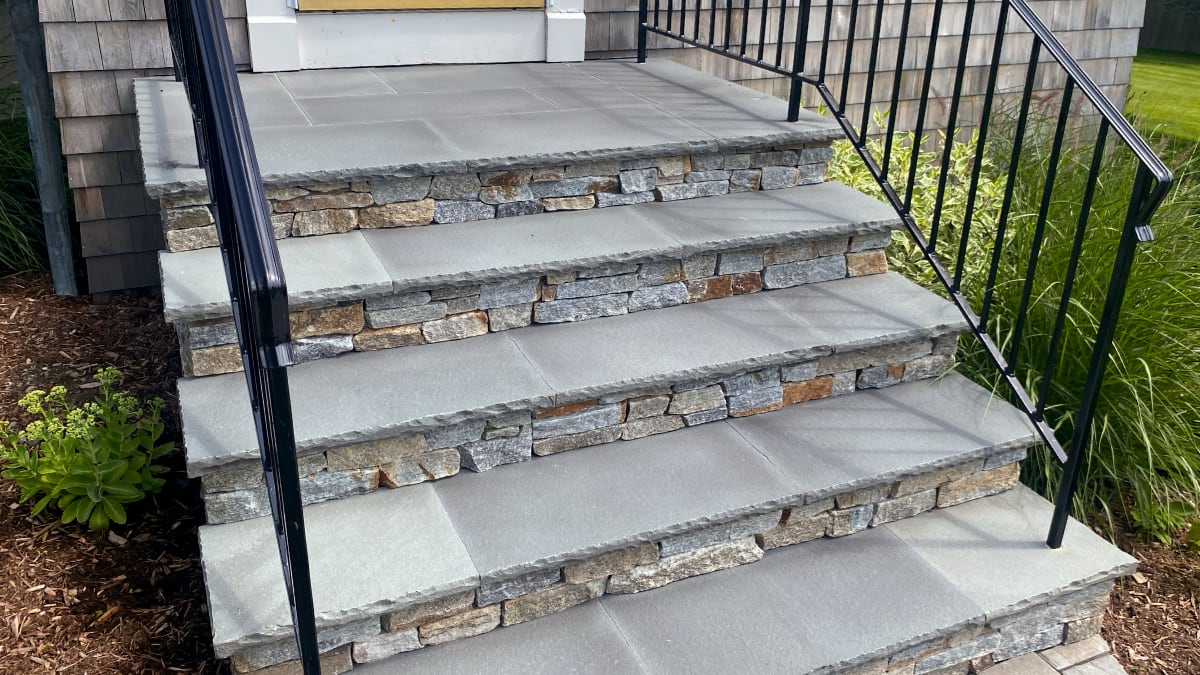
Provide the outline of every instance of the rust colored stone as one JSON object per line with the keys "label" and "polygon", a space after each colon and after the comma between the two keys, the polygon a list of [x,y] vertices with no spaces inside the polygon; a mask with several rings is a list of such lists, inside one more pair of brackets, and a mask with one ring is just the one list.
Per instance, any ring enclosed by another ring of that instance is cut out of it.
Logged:
{"label": "rust colored stone", "polygon": [[590,400],[575,402],[539,411],[533,412],[533,418],[538,419],[560,416],[582,411],[598,405],[598,399],[592,399]]}
{"label": "rust colored stone", "polygon": [[905,363],[895,363],[887,366],[887,371],[889,376],[899,381],[903,378],[905,370]]}
{"label": "rust colored stone", "polygon": [[827,397],[831,395],[833,386],[833,376],[822,376],[813,380],[798,382],[788,382],[783,384],[783,405],[791,405]]}
{"label": "rust colored stone", "polygon": [[852,277],[883,273],[888,271],[887,257],[882,249],[866,251],[846,254],[848,276]]}
{"label": "rust colored stone", "polygon": [[742,410],[729,412],[729,417],[745,417],[773,411],[781,409],[785,405],[784,401],[780,401]]}
{"label": "rust colored stone", "polygon": [[733,276],[726,275],[688,282],[689,302],[696,302],[733,296]]}
{"label": "rust colored stone", "polygon": [[733,276],[732,287],[733,293],[736,295],[746,294],[761,291],[763,287],[760,272],[749,272],[747,273],[740,273]]}

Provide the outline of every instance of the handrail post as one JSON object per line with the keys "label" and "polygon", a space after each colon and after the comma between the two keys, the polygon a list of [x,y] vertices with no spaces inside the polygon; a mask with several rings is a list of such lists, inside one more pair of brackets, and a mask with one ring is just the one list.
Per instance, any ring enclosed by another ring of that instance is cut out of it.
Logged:
{"label": "handrail post", "polygon": [[1139,228],[1142,224],[1138,220],[1151,178],[1149,169],[1143,164],[1137,172],[1116,256],[1082,397],[1073,432],[1068,458],[1055,500],[1055,507],[1046,544],[1052,549],[1061,548],[1075,492],[1086,459],[1085,453],[1115,333],[1117,322],[1126,291],[1139,238]]}
{"label": "handrail post", "polygon": [[[637,63],[645,63],[647,58],[647,43],[648,33],[647,29],[648,13],[648,4],[649,0],[639,0],[638,19],[637,46]],[[697,12],[699,12],[699,4],[700,0],[697,0]]]}

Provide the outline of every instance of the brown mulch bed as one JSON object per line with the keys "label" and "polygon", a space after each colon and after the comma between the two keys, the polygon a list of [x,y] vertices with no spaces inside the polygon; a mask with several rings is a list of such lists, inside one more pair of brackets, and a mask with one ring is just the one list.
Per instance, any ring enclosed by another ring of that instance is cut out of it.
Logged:
{"label": "brown mulch bed", "polygon": [[[5,480],[0,483],[0,674],[50,672],[108,674],[183,672],[208,673],[226,672],[227,667],[213,658],[196,534],[203,517],[197,487],[185,478],[182,453],[171,454],[168,486],[145,505],[131,511],[129,525],[114,528],[114,537],[90,532],[79,526],[62,526],[45,517],[29,519],[27,505],[17,505],[17,491]],[[39,274],[0,279],[0,419],[16,416],[15,401],[29,390],[64,383],[72,393],[89,384],[96,369],[111,364],[126,373],[126,389],[142,397],[161,396],[168,401],[167,436],[178,443],[180,439],[174,382],[179,372],[176,339],[154,301],[122,300],[104,305],[53,296],[48,278]],[[1131,672],[1170,675],[1200,673],[1200,552],[1188,551],[1182,540],[1170,546],[1146,543],[1121,534],[1118,544],[1141,561],[1139,576],[1117,585],[1103,631],[1119,661]]]}

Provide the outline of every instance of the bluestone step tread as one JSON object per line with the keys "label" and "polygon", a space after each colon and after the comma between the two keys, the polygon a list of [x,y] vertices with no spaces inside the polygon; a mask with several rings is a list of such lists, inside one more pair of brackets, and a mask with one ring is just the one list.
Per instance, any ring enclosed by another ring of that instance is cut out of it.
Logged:
{"label": "bluestone step tread", "polygon": [[[930,637],[950,634],[962,626],[1009,614],[1026,605],[1130,572],[1137,562],[1074,520],[1069,522],[1063,549],[1050,551],[1043,542],[1053,505],[1021,486],[1005,493],[930,512],[842,539],[829,539],[771,551],[760,562],[680,581],[644,594],[602,596],[599,601],[473,638],[403,654],[383,662],[357,667],[363,674],[473,672],[508,674],[596,673],[799,673],[870,661]],[[980,564],[980,560],[1013,548],[1020,549],[1022,567]],[[1009,588],[1008,599],[978,595],[980,588]],[[917,535],[915,531],[938,532],[936,539]]]}
{"label": "bluestone step tread", "polygon": [[[807,404],[739,421],[743,431],[761,417],[782,420],[773,441],[777,453],[789,444],[781,430],[797,429],[788,466],[780,468],[727,422],[707,424],[670,434],[543,458],[437,484],[421,484],[305,507],[318,616],[323,620],[367,618],[405,601],[456,590],[567,560],[585,558],[641,541],[651,541],[746,514],[762,512],[805,495],[882,481],[958,463],[1033,440],[1023,416],[960,376],[951,376],[817,402],[807,414]],[[270,517],[200,528],[216,648],[226,654],[248,640],[286,633],[288,614],[276,563],[274,535]],[[834,413],[842,406],[874,412],[856,415],[856,427],[873,430],[879,441],[872,449],[842,444],[840,433],[830,431],[818,439],[799,430],[812,419]],[[889,429],[899,426],[924,429],[930,444],[924,451],[888,442]],[[855,400],[861,397],[877,402],[870,406]]]}
{"label": "bluestone step tread", "polygon": [[586,558],[641,541],[648,541],[780,507],[940,468],[1009,449],[1033,445],[1037,438],[1023,415],[959,375],[811,402],[769,413],[690,428],[634,441],[534,459],[531,463],[501,466],[485,474],[466,474],[434,486],[484,581],[544,568],[550,563]]}
{"label": "bluestone step tread", "polygon": [[[835,121],[804,110],[798,123],[786,123],[787,102],[664,60],[641,64],[618,60],[599,64],[506,64],[329,70],[305,75],[306,83],[288,75],[244,74],[239,76],[264,180],[268,185],[346,181],[364,177],[428,175],[720,152],[753,151],[767,146],[827,142],[842,136]],[[138,80],[135,89],[146,186],[152,196],[202,190],[206,182],[199,168],[182,85],[167,79]],[[500,115],[478,98],[479,90],[488,89],[488,104],[504,99],[512,112]],[[366,89],[345,86],[350,75],[370,73]],[[331,83],[326,96],[310,96],[323,83]]]}
{"label": "bluestone step tread", "polygon": [[[922,339],[963,330],[963,319],[953,306],[893,273],[834,281],[576,323],[529,327],[463,340],[376,352],[354,353],[299,365],[289,370],[298,448],[313,453],[329,445],[381,438],[411,429],[602,396],[723,375],[827,355],[847,344],[859,347]],[[178,384],[190,472],[198,475],[208,468],[257,455],[257,444],[242,373],[180,380]],[[870,311],[883,297],[887,299],[886,309]]]}
{"label": "bluestone step tread", "polygon": [[[774,245],[894,229],[900,223],[889,206],[840,184],[827,183],[782,190],[738,193],[697,200],[640,204],[618,208],[568,211],[432,227],[367,230],[316,237],[289,238],[278,242],[292,305],[309,305],[375,297],[389,293],[461,284],[474,284],[579,270],[611,263],[683,258],[705,252]],[[223,274],[215,274],[222,266],[218,248],[160,254],[164,294],[164,312],[169,322],[228,316],[231,310]]]}

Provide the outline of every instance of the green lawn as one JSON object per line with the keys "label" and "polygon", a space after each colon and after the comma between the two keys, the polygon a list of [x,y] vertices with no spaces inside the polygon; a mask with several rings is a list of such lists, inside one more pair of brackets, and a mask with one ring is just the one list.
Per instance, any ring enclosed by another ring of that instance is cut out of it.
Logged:
{"label": "green lawn", "polygon": [[1143,128],[1161,127],[1163,132],[1184,141],[1200,142],[1200,55],[1154,50],[1142,50],[1134,60],[1126,110],[1127,115],[1140,117]]}

